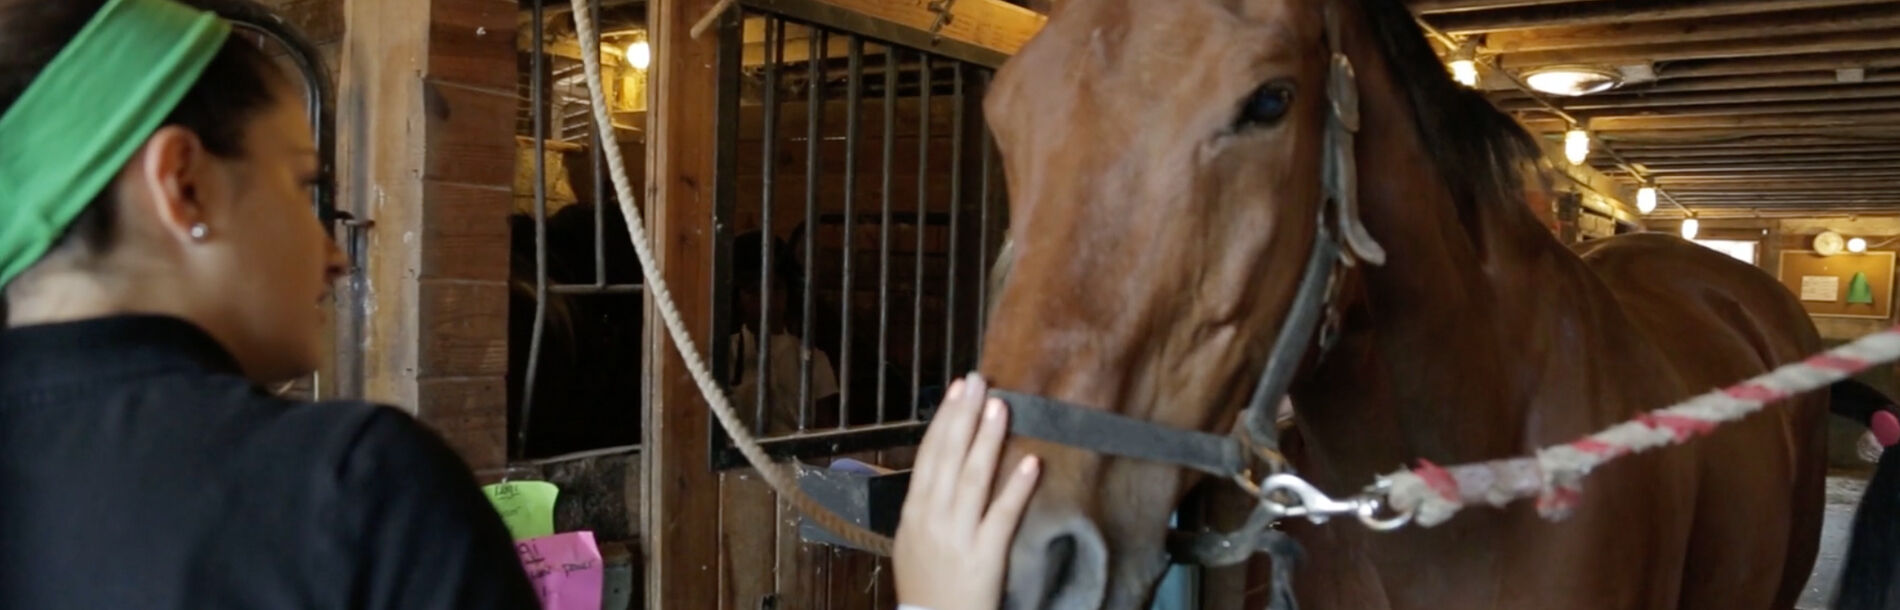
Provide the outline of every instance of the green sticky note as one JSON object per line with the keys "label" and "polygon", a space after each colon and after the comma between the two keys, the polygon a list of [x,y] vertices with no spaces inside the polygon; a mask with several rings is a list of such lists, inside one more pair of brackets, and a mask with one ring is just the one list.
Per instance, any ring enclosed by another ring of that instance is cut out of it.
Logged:
{"label": "green sticky note", "polygon": [[553,516],[558,489],[554,484],[543,481],[510,481],[483,486],[483,490],[502,518],[515,540],[522,540],[554,534]]}

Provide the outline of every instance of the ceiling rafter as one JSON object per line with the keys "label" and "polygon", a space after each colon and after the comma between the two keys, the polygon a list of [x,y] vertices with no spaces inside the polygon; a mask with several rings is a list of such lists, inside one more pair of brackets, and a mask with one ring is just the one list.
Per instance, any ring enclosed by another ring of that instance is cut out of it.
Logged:
{"label": "ceiling rafter", "polygon": [[[1652,0],[1640,3],[1611,0],[1408,0],[1441,49],[1475,38],[1488,96],[1541,137],[1556,141],[1577,123],[1590,131],[1599,150],[1587,163],[1629,188],[1652,181],[1689,209],[1759,210],[1900,208],[1900,0]],[[1576,64],[1621,71],[1630,82],[1601,93],[1576,97],[1542,95],[1540,100],[1518,91],[1531,70]]]}

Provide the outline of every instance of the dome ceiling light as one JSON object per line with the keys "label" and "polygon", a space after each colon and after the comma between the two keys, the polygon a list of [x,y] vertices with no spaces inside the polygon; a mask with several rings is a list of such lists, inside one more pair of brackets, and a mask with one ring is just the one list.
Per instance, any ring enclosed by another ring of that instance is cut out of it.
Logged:
{"label": "dome ceiling light", "polygon": [[1617,71],[1603,68],[1586,66],[1556,66],[1531,70],[1524,75],[1525,83],[1533,89],[1546,94],[1566,96],[1578,96],[1601,92],[1618,86],[1622,81],[1621,74]]}

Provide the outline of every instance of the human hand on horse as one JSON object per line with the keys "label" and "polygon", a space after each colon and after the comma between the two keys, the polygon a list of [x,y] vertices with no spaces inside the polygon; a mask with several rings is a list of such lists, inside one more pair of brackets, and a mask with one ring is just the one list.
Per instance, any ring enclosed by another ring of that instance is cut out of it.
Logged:
{"label": "human hand on horse", "polygon": [[1000,400],[987,398],[987,384],[975,374],[952,384],[920,447],[894,543],[893,564],[899,603],[906,608],[937,610],[992,610],[1000,605],[1010,543],[1037,479],[1038,463],[1034,456],[1026,457],[1013,468],[992,502],[991,487],[1007,430],[1008,410]]}

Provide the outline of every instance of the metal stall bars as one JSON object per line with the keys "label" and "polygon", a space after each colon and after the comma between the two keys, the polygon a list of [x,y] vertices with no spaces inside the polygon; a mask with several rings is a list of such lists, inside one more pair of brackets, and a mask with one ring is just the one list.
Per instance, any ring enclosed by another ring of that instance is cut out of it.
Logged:
{"label": "metal stall bars", "polygon": [[[981,97],[1003,53],[952,41],[934,41],[931,34],[808,0],[742,0],[739,20],[726,19],[720,39],[715,202],[715,287],[710,362],[769,453],[778,458],[813,458],[914,444],[947,380],[974,367],[990,270],[1006,216],[994,149],[981,112]],[[745,465],[722,430],[712,430],[712,462],[722,468]]]}
{"label": "metal stall bars", "polygon": [[[530,0],[522,4],[530,19],[523,81],[525,104],[518,124],[531,152],[532,210],[514,215],[514,260],[510,355],[512,412],[510,454],[514,463],[533,458],[542,463],[561,455],[588,456],[637,450],[639,441],[644,286],[613,191],[606,184],[607,168],[601,140],[618,134],[602,132],[591,118],[591,105],[581,58],[549,52],[552,47],[579,49],[579,45],[555,45],[560,36],[574,37],[570,21],[555,20],[566,28],[551,30],[549,16],[565,15],[567,4]],[[614,83],[642,82],[646,66],[630,57],[644,51],[643,11],[615,9],[603,19],[602,2],[589,3],[602,40],[603,63],[612,66]],[[642,88],[616,97],[630,100],[645,93]],[[560,155],[558,167],[550,168],[550,150]],[[560,198],[549,192],[550,186],[562,186]]]}

